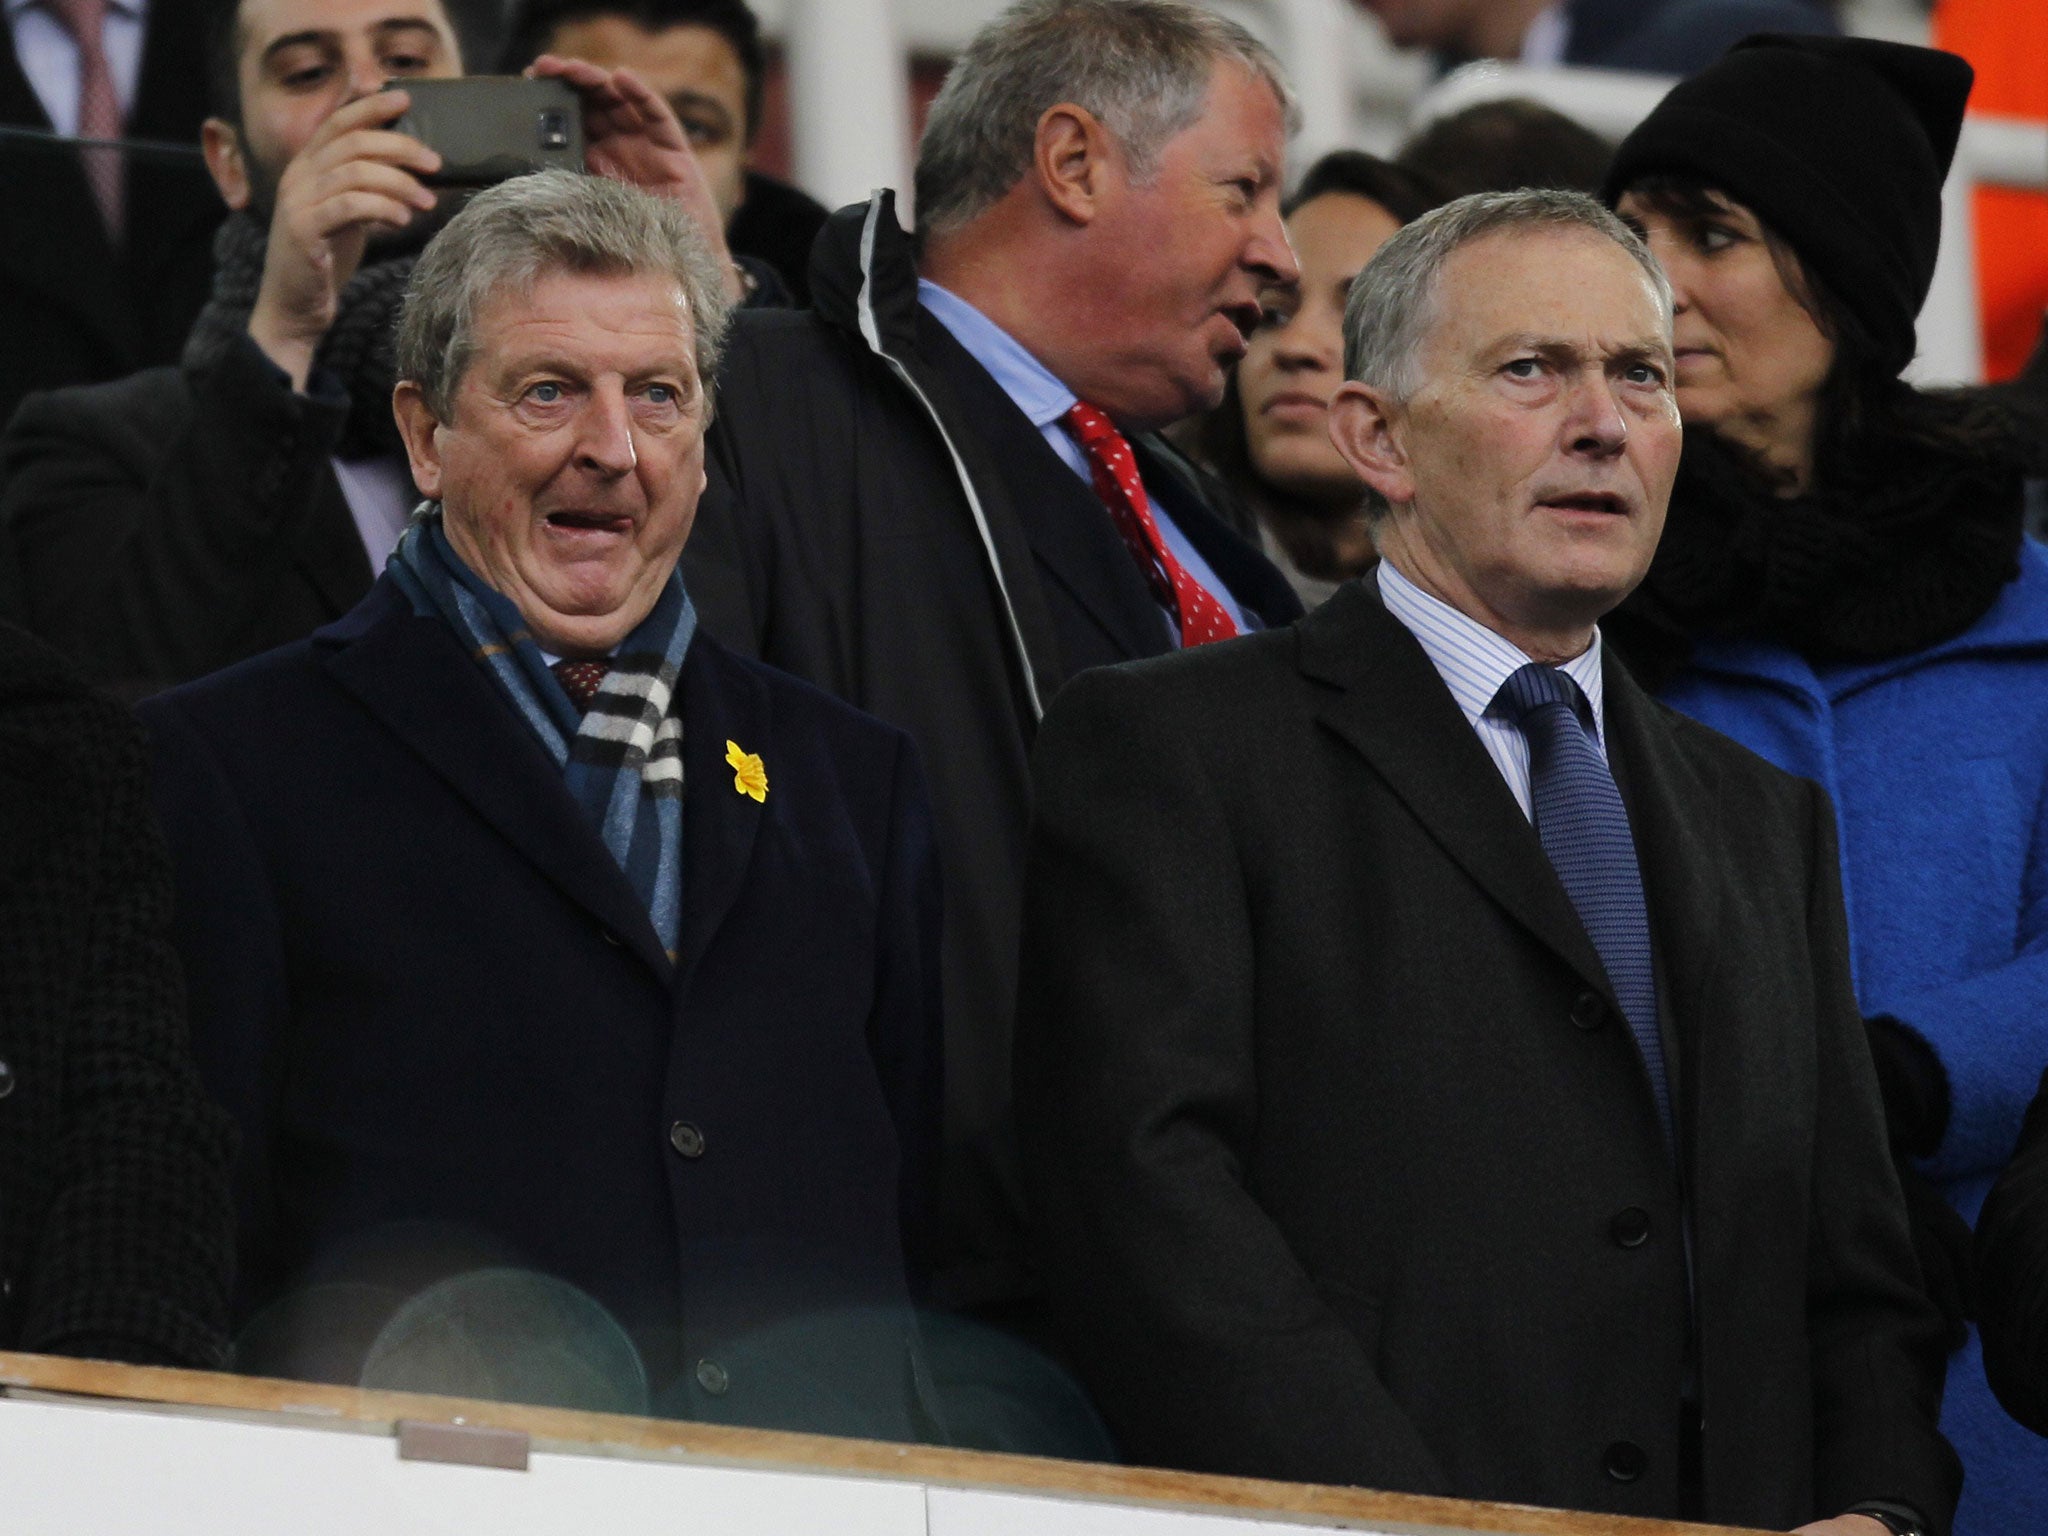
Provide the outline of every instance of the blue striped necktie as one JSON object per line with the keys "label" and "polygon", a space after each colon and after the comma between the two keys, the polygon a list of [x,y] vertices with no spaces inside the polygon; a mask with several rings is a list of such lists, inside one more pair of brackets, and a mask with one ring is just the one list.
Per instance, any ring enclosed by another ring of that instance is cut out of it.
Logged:
{"label": "blue striped necktie", "polygon": [[1531,793],[1535,826],[1542,845],[1594,945],[1641,1052],[1668,1146],[1675,1146],[1668,1079],[1658,1020],[1658,996],[1645,898],[1630,823],[1614,780],[1581,712],[1590,712],[1577,683],[1555,667],[1532,663],[1517,670],[1501,688],[1494,705],[1521,728],[1530,747]]}

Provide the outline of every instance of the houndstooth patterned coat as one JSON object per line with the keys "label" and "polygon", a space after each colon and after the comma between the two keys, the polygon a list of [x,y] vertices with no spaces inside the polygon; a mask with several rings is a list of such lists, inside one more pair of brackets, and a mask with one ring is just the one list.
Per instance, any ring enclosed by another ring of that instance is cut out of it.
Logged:
{"label": "houndstooth patterned coat", "polygon": [[188,1058],[180,976],[168,933],[171,901],[166,855],[147,798],[141,732],[115,703],[87,692],[56,654],[12,627],[0,626],[0,1348],[212,1368],[223,1362],[231,1244],[228,1186],[232,1138],[224,1115],[205,1099]]}

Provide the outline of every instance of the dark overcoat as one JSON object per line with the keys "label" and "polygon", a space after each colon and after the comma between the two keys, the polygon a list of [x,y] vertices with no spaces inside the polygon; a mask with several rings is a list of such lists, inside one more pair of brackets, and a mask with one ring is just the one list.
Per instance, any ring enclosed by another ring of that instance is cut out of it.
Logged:
{"label": "dark overcoat", "polygon": [[[347,618],[299,643],[149,700],[141,710],[155,744],[156,791],[175,855],[197,1053],[206,1081],[242,1125],[240,1320],[382,1253],[381,1285],[410,1262],[434,1271],[406,1235],[568,1282],[604,1308],[640,1349],[657,1402],[687,1416],[915,1434],[909,1307],[931,1183],[938,1094],[937,888],[920,774],[908,739],[795,681],[734,657],[699,632],[679,681],[685,726],[684,903],[678,958],[670,963],[642,905],[541,746],[444,622],[415,615],[387,576]],[[814,1363],[775,1355],[762,1338],[855,1312],[898,1318],[819,1366],[815,1394],[792,1382]],[[762,758],[769,785],[761,802],[738,790],[729,745]]]}
{"label": "dark overcoat", "polygon": [[56,655],[10,626],[0,626],[0,1347],[209,1368],[219,1367],[225,1353],[231,1238],[228,1124],[201,1090],[188,1053],[178,966],[170,935],[170,874],[161,836],[149,812],[142,735],[118,705],[88,693]]}
{"label": "dark overcoat", "polygon": [[[886,195],[833,215],[813,255],[814,310],[739,315],[720,366],[719,411],[709,436],[711,485],[683,561],[707,627],[736,648],[797,674],[912,734],[929,769],[945,877],[948,1093],[945,1210],[947,1297],[960,1305],[990,1307],[1031,1293],[1020,1257],[1021,1213],[1011,1141],[1009,1068],[1019,898],[1030,791],[1027,757],[1041,706],[1081,669],[1163,653],[1172,643],[1158,607],[1101,503],[980,365],[919,302],[911,248]],[[1211,506],[1219,490],[1156,438],[1132,443],[1144,481],[1233,594],[1267,624],[1289,622],[1301,608],[1288,583]]]}
{"label": "dark overcoat", "polygon": [[1823,794],[1649,700],[1608,655],[1607,749],[1635,830],[1668,1016],[1681,1133],[1674,1172],[1641,1060],[1600,963],[1531,826],[1418,642],[1358,584],[1290,630],[1091,675],[1074,683],[1045,721],[1027,901],[1019,1024],[1019,1122],[1039,1244],[1070,1354],[1133,1458],[1172,1466],[1666,1517],[1680,1513],[1681,1404],[1691,1377],[1700,1402],[1704,1517],[1781,1530],[1866,1500],[1895,1500],[1946,1530],[1960,1471],[1937,1427],[1941,1326],[1923,1299],[1848,972],[1832,818]]}

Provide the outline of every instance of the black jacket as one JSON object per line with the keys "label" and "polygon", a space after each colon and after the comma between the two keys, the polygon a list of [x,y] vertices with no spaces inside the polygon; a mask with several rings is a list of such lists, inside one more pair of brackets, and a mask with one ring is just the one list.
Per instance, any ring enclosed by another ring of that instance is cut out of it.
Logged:
{"label": "black jacket", "polygon": [[1642,1064],[1592,945],[1527,819],[1419,644],[1356,583],[1291,630],[1088,676],[1054,707],[1041,738],[1018,1023],[1018,1113],[1042,1253],[1070,1357],[1133,1458],[1174,1467],[1667,1517],[1681,1514],[1681,1406],[1693,1353],[1703,1415],[1702,1515],[1712,1521],[1780,1530],[1872,1500],[1906,1505],[1946,1531],[1961,1472],[1935,1425],[1944,1361],[1939,1323],[1922,1297],[1849,973],[1832,816],[1824,794],[1648,699],[1609,654],[1605,705],[1608,751],[1636,836],[1669,1028],[1680,1153],[1675,1173]]}
{"label": "black jacket", "polygon": [[2013,1417],[2039,1434],[2048,1435],[2048,1074],[2044,1074],[2041,1086],[2027,1114],[2016,1151],[1981,1208],[1976,1234],[1980,1334],[1986,1375],[2001,1404]]}
{"label": "black jacket", "polygon": [[828,217],[828,209],[798,188],[754,170],[744,172],[744,197],[727,230],[728,246],[737,257],[751,257],[770,266],[800,308],[810,303],[809,258],[814,240]]}
{"label": "black jacket", "polygon": [[[677,961],[669,961],[642,904],[540,745],[444,622],[416,616],[387,577],[353,613],[309,639],[149,700],[140,709],[155,746],[155,788],[176,866],[195,1051],[207,1083],[241,1125],[239,1324],[260,1319],[247,1363],[319,1375],[293,1341],[332,1362],[336,1322],[352,1318],[371,1335],[400,1300],[453,1271],[506,1265],[568,1282],[602,1307],[635,1342],[663,1412],[902,1439],[920,1429],[910,1361],[912,1265],[921,1262],[938,1123],[937,877],[916,754],[905,737],[698,635],[683,666],[685,898]],[[727,743],[764,760],[766,799],[738,792]],[[384,1298],[383,1314],[363,1318],[363,1287]]]}
{"label": "black jacket", "polygon": [[51,392],[27,400],[0,442],[0,566],[0,615],[14,619],[67,653],[93,681],[135,697],[305,636],[346,611],[368,591],[373,573],[330,461],[349,409],[345,395],[299,394],[253,343],[244,340],[204,369],[155,368],[112,383]]}
{"label": "black jacket", "polygon": [[0,625],[0,1347],[214,1369],[224,1359],[230,1258],[228,1187],[229,1135],[224,1116],[203,1097],[188,1053],[179,970],[170,939],[171,891],[163,840],[148,809],[141,734],[116,704],[89,694],[56,655],[13,628]]}
{"label": "black jacket", "polygon": [[[834,214],[813,256],[814,311],[740,315],[723,361],[710,447],[712,480],[683,562],[705,626],[735,647],[790,671],[911,732],[929,765],[945,877],[948,1091],[945,1188],[948,1299],[968,1306],[1019,1299],[1031,1290],[1019,1263],[1020,1212],[1010,1140],[1009,1063],[1019,894],[1030,791],[1026,758],[1041,708],[1079,670],[1166,651],[1170,638],[1145,582],[1099,502],[990,377],[918,302],[912,252],[887,196]],[[1145,481],[1234,594],[1269,624],[1288,623],[1301,609],[1285,579],[1205,505],[1213,493],[1163,442],[1143,437],[1134,444]]]}
{"label": "black jacket", "polygon": [[[204,45],[208,21],[198,0],[155,0],[148,13],[141,69],[127,127],[128,137],[169,146],[184,154],[135,154],[126,162],[124,243],[117,252],[110,242],[74,150],[0,132],[0,186],[6,189],[6,213],[0,220],[0,426],[30,391],[109,379],[175,359],[211,285],[211,238],[225,210],[197,152],[206,104]],[[15,58],[10,27],[0,24],[0,130],[11,127],[47,134],[50,121]]]}

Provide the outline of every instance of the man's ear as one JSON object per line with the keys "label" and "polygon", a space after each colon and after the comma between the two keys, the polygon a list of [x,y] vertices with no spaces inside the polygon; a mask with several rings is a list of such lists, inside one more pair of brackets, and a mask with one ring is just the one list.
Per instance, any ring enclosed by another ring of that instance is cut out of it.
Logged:
{"label": "man's ear", "polygon": [[1069,102],[1049,107],[1039,120],[1034,143],[1033,173],[1046,199],[1068,220],[1084,226],[1094,220],[1109,184],[1112,157],[1118,154],[1107,128],[1089,110]]}
{"label": "man's ear", "polygon": [[442,467],[437,435],[441,424],[429,406],[419,385],[412,380],[399,380],[394,389],[392,406],[397,427],[405,443],[413,481],[420,495],[428,500],[440,500],[442,487]]}
{"label": "man's ear", "polygon": [[1335,447],[1360,478],[1390,505],[1406,505],[1414,500],[1414,479],[1402,439],[1400,408],[1388,394],[1353,380],[1343,383],[1332,398],[1328,414],[1329,433]]}
{"label": "man's ear", "polygon": [[222,118],[208,117],[202,125],[202,152],[209,172],[229,210],[238,212],[249,208],[252,195],[252,182],[239,132]]}

